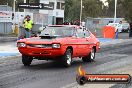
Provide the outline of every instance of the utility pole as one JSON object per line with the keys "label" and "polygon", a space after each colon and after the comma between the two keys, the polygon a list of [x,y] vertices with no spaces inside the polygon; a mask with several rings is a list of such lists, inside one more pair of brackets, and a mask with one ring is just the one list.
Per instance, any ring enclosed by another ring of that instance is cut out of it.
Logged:
{"label": "utility pole", "polygon": [[[115,0],[115,10],[114,19],[114,23],[116,23],[116,19],[117,11],[117,0]],[[118,39],[118,30],[116,30],[115,38]]]}
{"label": "utility pole", "polygon": [[81,4],[80,13],[80,25],[81,27],[82,17],[82,0],[81,0]]}
{"label": "utility pole", "polygon": [[[24,0],[24,4],[25,3],[28,1]],[[25,10],[24,8],[24,12],[25,14]]]}
{"label": "utility pole", "polygon": [[116,19],[117,11],[117,0],[115,0],[115,8],[114,19],[114,23],[116,23]]}
{"label": "utility pole", "polygon": [[14,0],[13,3],[13,12],[15,12],[15,8],[16,6],[15,3],[16,5],[16,0]]}
{"label": "utility pole", "polygon": [[[29,4],[29,0],[24,0],[24,3]],[[24,13],[26,13],[26,11],[28,10],[24,9]]]}
{"label": "utility pole", "polygon": [[[14,0],[13,3],[13,13],[15,17],[15,9],[16,5],[14,4],[16,4],[16,0]],[[13,25],[13,30],[12,28],[14,34],[15,30],[15,20],[14,18]]]}

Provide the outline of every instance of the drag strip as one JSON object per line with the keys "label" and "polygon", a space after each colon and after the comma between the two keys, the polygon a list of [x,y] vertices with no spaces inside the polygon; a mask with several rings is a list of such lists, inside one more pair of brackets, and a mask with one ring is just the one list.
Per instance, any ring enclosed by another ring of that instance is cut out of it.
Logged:
{"label": "drag strip", "polygon": [[63,88],[61,87],[65,88],[67,85],[71,85],[70,86],[69,88],[71,88],[71,86],[73,86],[75,87],[79,85],[76,84],[76,78],[77,70],[80,65],[82,65],[85,70],[89,73],[112,73],[113,70],[121,68],[128,65],[132,63],[132,56],[130,53],[132,49],[132,46],[130,45],[124,45],[123,48],[118,46],[119,47],[113,46],[113,48],[107,48],[107,50],[101,49],[101,51],[100,52],[96,54],[96,58],[95,62],[90,63],[85,63],[83,62],[78,58],[73,62],[71,67],[69,68],[64,68],[59,64],[57,62],[51,61],[42,61],[34,60],[30,67],[24,67],[21,61],[21,56],[13,57],[8,57],[0,60],[0,88]]}

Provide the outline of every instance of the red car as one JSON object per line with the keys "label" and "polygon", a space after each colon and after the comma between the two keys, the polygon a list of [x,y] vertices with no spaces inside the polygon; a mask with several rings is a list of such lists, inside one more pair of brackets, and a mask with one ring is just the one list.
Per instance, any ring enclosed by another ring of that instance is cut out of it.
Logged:
{"label": "red car", "polygon": [[93,61],[95,58],[95,53],[99,51],[100,45],[100,43],[98,39],[88,30],[81,29],[80,27],[74,26],[68,26],[62,25],[64,26],[58,25],[54,26],[49,26],[45,29],[43,30],[39,36],[40,37],[35,37],[22,39],[17,41],[17,44],[19,52],[22,54],[22,61],[24,65],[25,66],[29,66],[31,63],[33,59],[44,60],[54,60],[61,61],[65,67],[69,67],[71,65],[73,57],[82,57],[82,60],[85,62]]}

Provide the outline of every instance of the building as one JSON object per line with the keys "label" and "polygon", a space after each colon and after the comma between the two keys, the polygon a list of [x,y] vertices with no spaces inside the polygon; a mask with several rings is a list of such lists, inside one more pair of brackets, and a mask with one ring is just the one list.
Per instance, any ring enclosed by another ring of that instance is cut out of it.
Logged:
{"label": "building", "polygon": [[[38,31],[39,28],[47,25],[56,25],[63,24],[64,20],[64,14],[65,4],[65,0],[39,0],[39,3],[35,3],[38,4],[39,7],[43,7],[38,9],[30,8],[25,8],[25,12],[23,13],[29,13],[31,14],[32,12],[33,16],[33,21],[35,25],[34,25],[32,30],[34,31]],[[28,1],[26,2],[25,0],[25,3],[28,3]],[[31,4],[30,2],[29,4]]]}
{"label": "building", "polygon": [[[33,13],[35,17],[34,18],[35,22],[38,23],[42,23],[42,21],[44,25],[55,24],[62,24],[64,20],[64,14],[65,4],[65,0],[40,0],[39,3],[44,4],[44,9],[25,9],[25,12],[29,12]],[[37,15],[37,20],[36,18]],[[41,20],[38,20],[39,19]],[[38,22],[39,21],[41,22]]]}
{"label": "building", "polygon": [[12,32],[12,8],[6,5],[0,5],[0,34],[11,34]]}
{"label": "building", "polygon": [[40,3],[49,4],[51,6],[53,6],[53,10],[46,10],[42,9],[42,11],[40,8],[39,13],[48,14],[48,15],[50,18],[48,19],[52,20],[52,24],[62,24],[64,20],[64,14],[65,4],[65,0],[40,0]]}

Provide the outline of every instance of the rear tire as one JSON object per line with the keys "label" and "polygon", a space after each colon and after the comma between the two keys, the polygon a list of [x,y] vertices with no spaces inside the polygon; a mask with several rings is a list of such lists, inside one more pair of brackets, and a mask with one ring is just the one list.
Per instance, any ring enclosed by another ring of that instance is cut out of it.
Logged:
{"label": "rear tire", "polygon": [[95,49],[93,48],[89,54],[90,55],[85,56],[87,57],[82,57],[82,61],[85,62],[90,62],[94,61],[95,57]]}
{"label": "rear tire", "polygon": [[32,61],[34,59],[25,55],[22,55],[22,61],[25,67],[26,66],[30,66],[30,65]]}
{"label": "rear tire", "polygon": [[65,53],[62,57],[63,65],[65,67],[70,67],[72,62],[72,50],[71,49],[67,49]]}

